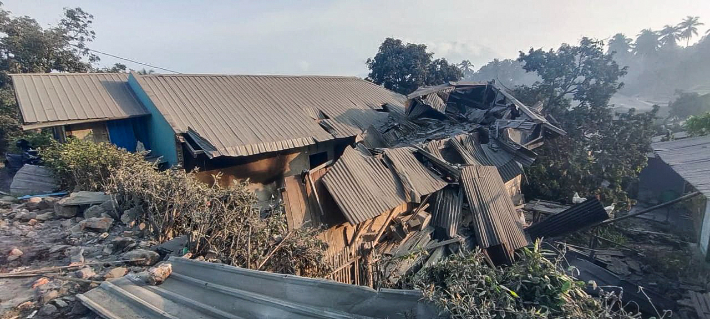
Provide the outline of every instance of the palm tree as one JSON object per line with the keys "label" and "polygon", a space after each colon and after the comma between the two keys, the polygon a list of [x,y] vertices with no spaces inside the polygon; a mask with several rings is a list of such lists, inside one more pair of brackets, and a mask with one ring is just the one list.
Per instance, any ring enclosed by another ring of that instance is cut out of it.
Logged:
{"label": "palm tree", "polygon": [[464,79],[466,79],[470,77],[474,72],[473,67],[475,66],[468,60],[463,60],[462,62],[458,64],[458,66],[461,70],[463,74]]}
{"label": "palm tree", "polygon": [[634,49],[634,54],[642,56],[650,56],[655,55],[659,47],[659,37],[658,33],[649,29],[644,29],[639,33],[635,42]]}
{"label": "palm tree", "polygon": [[677,47],[677,41],[680,37],[680,31],[677,26],[665,25],[663,29],[658,32],[660,42],[662,46],[667,47]]}
{"label": "palm tree", "polygon": [[609,40],[608,47],[609,52],[615,52],[622,55],[630,52],[632,48],[631,44],[633,41],[632,39],[628,38],[622,33],[617,33]]}
{"label": "palm tree", "polygon": [[699,17],[687,16],[682,22],[678,24],[678,28],[680,31],[680,39],[686,39],[686,48],[689,44],[689,40],[694,36],[698,35],[697,28],[699,26],[704,25],[704,23],[699,22]]}

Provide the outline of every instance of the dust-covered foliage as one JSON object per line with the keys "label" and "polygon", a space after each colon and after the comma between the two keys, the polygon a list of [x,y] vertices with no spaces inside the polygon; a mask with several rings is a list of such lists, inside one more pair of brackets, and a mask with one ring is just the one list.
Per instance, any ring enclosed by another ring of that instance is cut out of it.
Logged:
{"label": "dust-covered foliage", "polygon": [[456,318],[641,318],[640,314],[627,312],[621,305],[620,297],[612,293],[601,292],[599,298],[592,297],[584,291],[586,284],[565,273],[564,261],[559,257],[547,258],[539,243],[532,248],[525,248],[520,251],[518,260],[512,265],[506,268],[492,267],[486,262],[483,252],[479,250],[455,254],[442,261],[425,268],[410,279],[409,287],[422,289],[426,298]]}
{"label": "dust-covered foliage", "polygon": [[315,237],[317,230],[306,228],[292,232],[288,231],[285,216],[280,209],[274,209],[266,216],[260,216],[260,210],[253,208],[257,197],[242,183],[223,188],[216,182],[219,176],[215,176],[215,183],[209,184],[198,181],[194,176],[194,172],[186,172],[181,169],[157,170],[155,165],[144,160],[142,155],[128,152],[110,144],[73,140],[67,143],[57,144],[42,152],[44,160],[65,183],[83,190],[102,190],[114,195],[120,209],[137,214],[137,223],[143,222],[158,241],[165,241],[180,235],[188,235],[191,250],[194,254],[241,267],[308,276],[318,276],[326,274],[330,270],[324,261],[325,243]]}

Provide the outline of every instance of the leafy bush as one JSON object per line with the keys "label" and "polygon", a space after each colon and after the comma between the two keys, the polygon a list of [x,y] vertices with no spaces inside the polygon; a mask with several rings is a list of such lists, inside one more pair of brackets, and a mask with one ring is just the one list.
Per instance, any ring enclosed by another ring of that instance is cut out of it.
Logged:
{"label": "leafy bush", "polygon": [[688,133],[693,136],[700,136],[710,134],[710,112],[709,112],[702,115],[692,116],[685,122],[684,126]]}
{"label": "leafy bush", "polygon": [[73,140],[67,143],[55,144],[42,152],[45,162],[65,184],[84,190],[105,191],[115,196],[119,208],[138,212],[138,222],[145,222],[149,231],[160,241],[165,241],[181,235],[188,235],[191,250],[195,255],[206,256],[241,267],[308,276],[322,276],[331,270],[323,260],[326,244],[315,237],[317,230],[305,228],[289,233],[285,216],[278,208],[262,219],[258,209],[254,208],[256,197],[243,183],[225,187],[219,187],[217,175],[213,184],[206,184],[197,180],[192,172],[187,172],[181,169],[157,170],[154,165],[144,160],[142,155],[128,152],[110,144]]}
{"label": "leafy bush", "polygon": [[426,298],[451,314],[451,318],[640,318],[640,314],[627,312],[623,309],[617,309],[620,302],[620,298],[612,293],[602,293],[601,299],[594,298],[584,292],[585,283],[579,281],[561,271],[562,260],[545,258],[538,242],[532,249],[524,248],[520,251],[519,258],[514,264],[507,268],[491,267],[486,263],[484,254],[479,250],[451,255],[446,259],[422,270],[410,280],[409,286],[422,289]]}
{"label": "leafy bush", "polygon": [[118,148],[114,145],[106,143],[97,143],[71,138],[65,143],[54,142],[40,153],[46,166],[51,168],[64,187],[90,191],[104,190],[107,185],[112,172],[122,169],[131,169],[145,171],[154,171],[153,165],[145,161],[141,154],[127,152]]}

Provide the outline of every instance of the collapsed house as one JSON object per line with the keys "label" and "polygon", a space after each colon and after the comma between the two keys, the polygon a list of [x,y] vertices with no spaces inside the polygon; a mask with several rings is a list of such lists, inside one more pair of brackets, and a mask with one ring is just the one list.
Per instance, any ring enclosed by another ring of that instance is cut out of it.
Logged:
{"label": "collapsed house", "polygon": [[[59,135],[77,131],[75,125],[91,125],[85,136],[97,141],[108,141],[129,150],[146,149],[170,166],[201,169],[197,177],[209,183],[218,174],[224,186],[238,180],[248,180],[264,209],[283,205],[290,230],[306,226],[325,229],[319,236],[329,244],[328,255],[334,270],[330,278],[341,282],[372,285],[376,273],[377,262],[388,256],[403,256],[427,250],[427,260],[410,260],[387,271],[400,276],[462,247],[485,249],[492,263],[511,263],[515,250],[531,242],[524,230],[524,218],[516,208],[524,202],[520,189],[524,167],[535,160],[534,148],[564,132],[536,110],[521,103],[495,82],[454,82],[419,89],[406,97],[355,77],[309,76],[177,75],[131,75],[57,74],[12,75],[25,128],[51,127]],[[121,122],[123,130],[111,129]],[[95,138],[106,130],[106,138]]]}

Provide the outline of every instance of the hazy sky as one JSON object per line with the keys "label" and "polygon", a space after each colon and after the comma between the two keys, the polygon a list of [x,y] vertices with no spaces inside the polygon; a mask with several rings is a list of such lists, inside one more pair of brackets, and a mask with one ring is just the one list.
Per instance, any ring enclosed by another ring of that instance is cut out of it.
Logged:
{"label": "hazy sky", "polygon": [[[95,16],[94,27],[97,37],[91,48],[186,73],[277,74],[321,74],[366,76],[365,60],[375,54],[380,43],[387,37],[398,37],[408,42],[425,43],[435,55],[457,62],[463,59],[470,59],[477,68],[494,58],[514,58],[520,49],[557,47],[562,42],[572,43],[584,36],[606,39],[619,31],[633,37],[643,28],[659,29],[666,24],[675,24],[688,15],[699,16],[707,25],[699,28],[702,35],[710,24],[710,0],[570,0],[420,1],[416,0],[396,1],[211,1],[47,0],[3,0],[5,7],[16,15],[29,15],[44,25],[55,24],[61,16],[62,8],[79,6]],[[121,62],[136,70],[143,67],[102,56],[102,66]]]}

